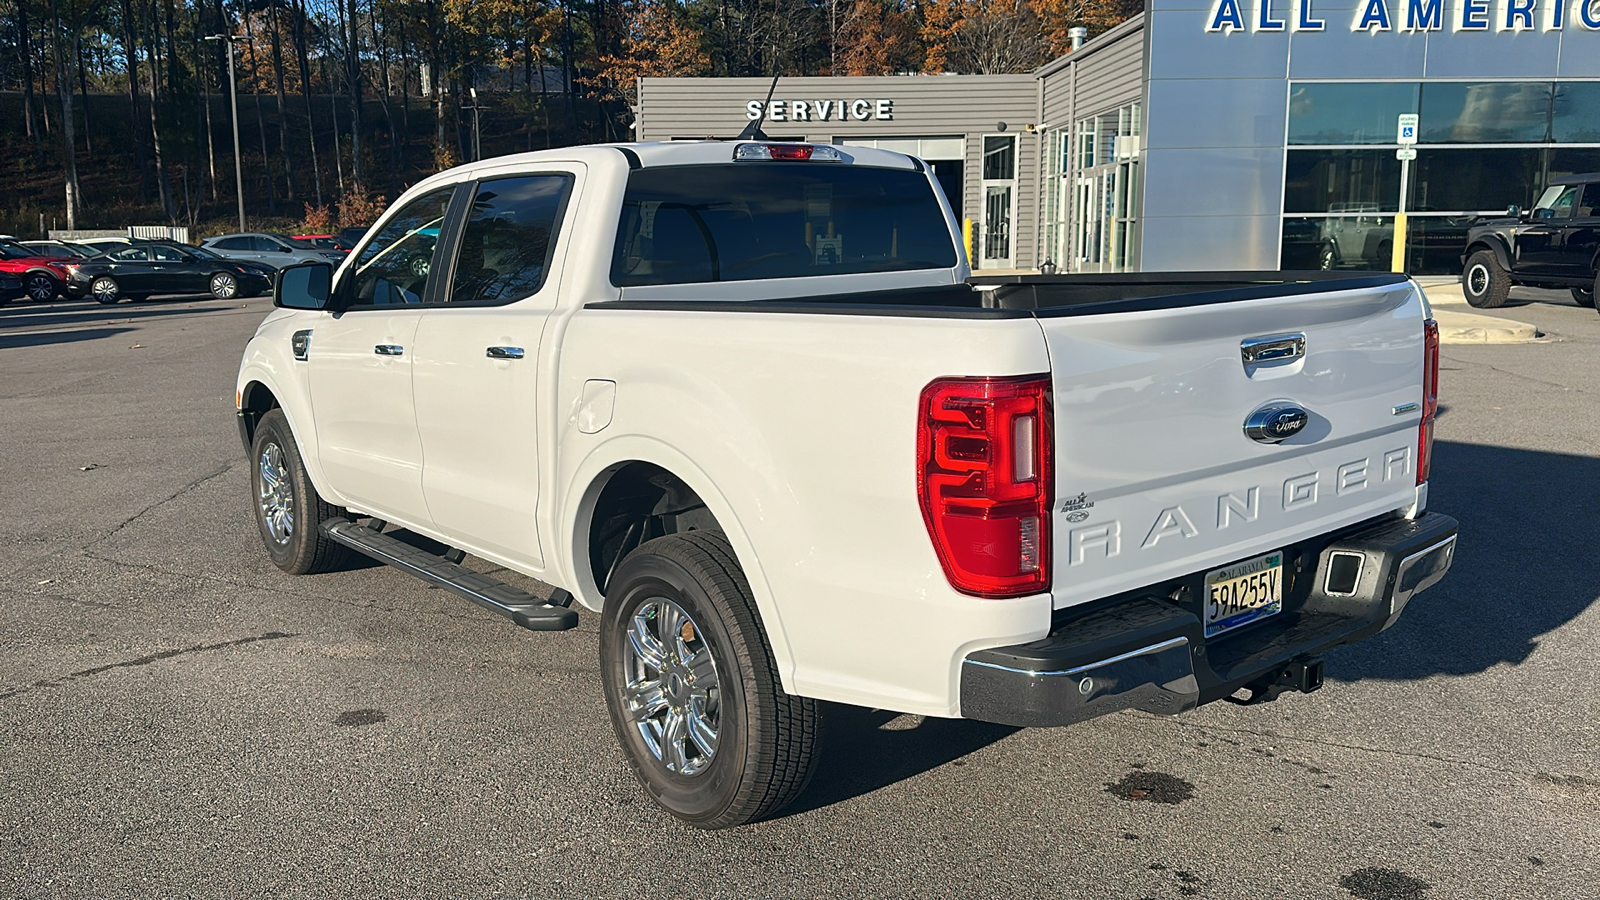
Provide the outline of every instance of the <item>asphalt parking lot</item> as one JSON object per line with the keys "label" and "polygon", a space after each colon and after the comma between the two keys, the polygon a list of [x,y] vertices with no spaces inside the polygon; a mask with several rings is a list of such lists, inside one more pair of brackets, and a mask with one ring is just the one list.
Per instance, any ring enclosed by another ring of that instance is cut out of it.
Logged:
{"label": "asphalt parking lot", "polygon": [[1028,730],[832,707],[822,773],[784,817],[730,832],[704,833],[679,825],[643,798],[617,750],[600,694],[594,615],[575,632],[532,634],[396,571],[367,565],[309,579],[284,576],[266,558],[250,516],[247,465],[233,421],[233,378],[240,352],[270,301],[12,304],[0,318],[0,897],[773,897],[1350,898],[1396,900],[1600,897],[1600,696],[1592,687],[1600,635],[1600,570],[1593,564],[1600,511],[1600,412],[1595,391],[1600,317],[1555,293],[1518,291],[1505,316],[1538,323],[1545,341],[1445,347],[1431,506],[1462,520],[1456,569],[1382,636],[1329,656],[1325,689],[1250,708],[1218,703],[1174,719],[1129,712],[1068,729]]}

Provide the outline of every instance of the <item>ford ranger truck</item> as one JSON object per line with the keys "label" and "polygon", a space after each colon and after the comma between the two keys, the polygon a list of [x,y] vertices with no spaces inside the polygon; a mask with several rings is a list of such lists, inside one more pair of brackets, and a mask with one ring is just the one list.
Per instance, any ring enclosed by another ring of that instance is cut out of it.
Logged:
{"label": "ford ranger truck", "polygon": [[[1319,687],[1327,649],[1375,636],[1450,568],[1457,523],[1426,509],[1439,343],[1423,294],[1403,275],[1295,273],[1144,274],[971,279],[956,220],[926,164],[885,150],[751,140],[591,146],[496,158],[436,174],[401,196],[338,267],[315,261],[282,270],[270,312],[246,347],[237,382],[239,432],[250,455],[255,518],[271,559],[290,574],[329,571],[351,550],[379,559],[536,631],[573,628],[580,607],[598,620],[603,689],[619,744],[647,794],[675,816],[705,829],[732,826],[775,813],[802,791],[816,761],[822,701],[1023,726],[1062,726],[1126,709],[1175,714],[1224,697],[1253,702]],[[548,585],[531,593],[480,572],[494,565]]]}

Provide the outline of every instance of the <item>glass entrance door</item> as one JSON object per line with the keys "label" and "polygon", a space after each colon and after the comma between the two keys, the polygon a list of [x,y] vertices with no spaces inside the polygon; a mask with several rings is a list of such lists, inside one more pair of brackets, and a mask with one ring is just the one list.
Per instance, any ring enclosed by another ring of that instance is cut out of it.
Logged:
{"label": "glass entrance door", "polygon": [[1016,186],[1016,135],[991,135],[983,138],[982,186],[983,208],[976,267],[981,269],[1012,268],[1015,262],[1012,228],[1015,212]]}

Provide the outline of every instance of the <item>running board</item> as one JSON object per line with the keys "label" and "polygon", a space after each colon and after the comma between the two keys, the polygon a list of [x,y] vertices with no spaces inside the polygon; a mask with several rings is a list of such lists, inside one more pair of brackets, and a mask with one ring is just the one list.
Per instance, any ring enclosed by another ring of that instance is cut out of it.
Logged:
{"label": "running board", "polygon": [[577,613],[560,601],[571,602],[571,595],[558,589],[549,602],[483,574],[473,572],[454,562],[348,520],[336,519],[322,523],[322,530],[331,539],[378,561],[402,570],[436,586],[449,590],[490,611],[506,617],[522,627],[537,631],[557,631],[575,628],[578,622]]}

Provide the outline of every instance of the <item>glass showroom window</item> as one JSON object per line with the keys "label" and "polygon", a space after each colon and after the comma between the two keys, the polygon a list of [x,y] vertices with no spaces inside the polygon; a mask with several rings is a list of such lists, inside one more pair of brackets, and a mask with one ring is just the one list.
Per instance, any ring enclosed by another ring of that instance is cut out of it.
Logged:
{"label": "glass showroom window", "polygon": [[1412,167],[1407,209],[1411,216],[1407,239],[1407,271],[1418,274],[1455,274],[1469,224],[1480,215],[1503,213],[1511,204],[1527,208],[1550,177],[1600,169],[1600,82],[1469,82],[1291,83],[1281,265],[1286,268],[1321,267],[1388,268],[1393,237],[1392,214],[1398,209],[1399,163],[1394,159],[1396,119],[1401,113],[1416,112],[1421,120],[1418,156]]}
{"label": "glass showroom window", "polygon": [[1078,121],[1075,144],[1078,168],[1073,175],[1073,267],[1075,271],[1100,272],[1137,270],[1141,110],[1139,104],[1132,104]]}

